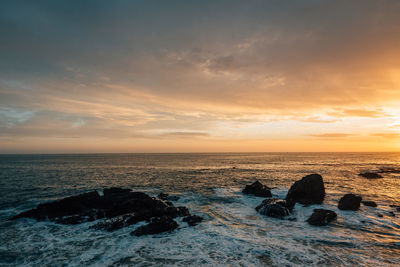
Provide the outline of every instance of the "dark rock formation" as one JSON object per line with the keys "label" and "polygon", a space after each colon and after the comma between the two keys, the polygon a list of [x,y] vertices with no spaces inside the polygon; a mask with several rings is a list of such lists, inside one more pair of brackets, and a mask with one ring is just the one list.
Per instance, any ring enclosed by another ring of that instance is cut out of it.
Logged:
{"label": "dark rock formation", "polygon": [[339,200],[338,207],[341,210],[357,210],[360,208],[360,204],[362,199],[361,196],[356,195],[352,194],[346,194]]}
{"label": "dark rock formation", "polygon": [[131,232],[131,235],[139,236],[151,234],[156,234],[164,232],[171,232],[178,227],[178,225],[172,218],[167,216],[162,216],[164,217],[158,217],[151,219],[150,223],[147,224],[143,226],[137,228],[135,231]]}
{"label": "dark rock formation", "polygon": [[166,193],[161,192],[158,196],[158,198],[163,200],[170,201],[177,201],[179,200],[179,196],[172,196]]}
{"label": "dark rock formation", "polygon": [[203,218],[201,216],[195,215],[191,215],[186,217],[185,218],[184,216],[183,221],[188,223],[188,225],[193,226],[194,226],[201,222],[202,220],[203,222]]}
{"label": "dark rock formation", "polygon": [[178,217],[190,216],[189,210],[185,207],[176,207],[170,202],[148,196],[147,194],[140,192],[133,192],[129,189],[115,188],[103,189],[103,196],[101,196],[95,191],[78,195],[47,203],[38,205],[38,207],[21,213],[10,219],[27,218],[33,218],[39,221],[48,220],[63,224],[77,224],[104,218],[108,219],[92,226],[91,228],[111,231],[143,221],[159,217],[167,217],[171,219]]}
{"label": "dark rock formation", "polygon": [[377,206],[376,202],[372,201],[362,201],[362,204],[366,206],[373,207],[377,207]]}
{"label": "dark rock formation", "polygon": [[282,218],[289,215],[292,211],[296,202],[292,202],[294,201],[279,199],[271,198],[263,201],[260,205],[255,208],[260,214],[276,218]]}
{"label": "dark rock formation", "polygon": [[371,179],[375,179],[384,178],[381,175],[375,172],[362,172],[364,173],[360,173],[359,176],[361,176],[365,178]]}
{"label": "dark rock formation", "polygon": [[269,187],[266,186],[262,184],[258,181],[257,181],[250,185],[246,185],[242,192],[242,193],[247,194],[251,194],[260,197],[271,197],[272,195]]}
{"label": "dark rock formation", "polygon": [[295,182],[290,188],[286,197],[286,200],[292,200],[299,203],[307,205],[314,204],[320,204],[324,201],[325,193],[324,183],[321,175],[317,174],[312,174],[304,177],[300,180]]}
{"label": "dark rock formation", "polygon": [[325,226],[337,218],[337,214],[333,211],[324,209],[314,209],[313,213],[307,220],[307,221],[310,225],[319,226]]}

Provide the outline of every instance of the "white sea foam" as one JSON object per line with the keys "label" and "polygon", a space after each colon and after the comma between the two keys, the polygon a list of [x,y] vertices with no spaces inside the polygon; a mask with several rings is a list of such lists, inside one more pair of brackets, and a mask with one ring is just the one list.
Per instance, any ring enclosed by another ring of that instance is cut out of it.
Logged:
{"label": "white sea foam", "polygon": [[[38,222],[28,219],[16,221],[6,234],[19,236],[6,245],[0,245],[1,250],[22,251],[27,256],[16,264],[23,266],[48,266],[61,265],[68,261],[68,266],[97,266],[120,265],[151,266],[170,265],[183,266],[192,265],[215,266],[256,266],[265,265],[269,266],[340,265],[365,265],[371,266],[400,264],[400,259],[393,257],[388,258],[387,249],[375,250],[373,254],[364,252],[374,245],[384,245],[389,234],[394,243],[390,244],[399,251],[400,237],[398,233],[399,227],[399,219],[386,217],[380,218],[373,215],[377,212],[387,212],[385,206],[376,210],[363,206],[359,212],[340,211],[334,205],[328,204],[304,207],[297,203],[293,215],[298,221],[279,220],[258,214],[254,208],[261,202],[263,198],[243,195],[238,187],[233,189],[216,189],[214,195],[208,196],[192,193],[184,194],[178,202],[189,206],[193,214],[203,215],[207,219],[196,227],[190,227],[179,219],[180,228],[171,233],[138,237],[131,236],[130,232],[143,223],[112,232],[108,232],[89,229],[91,222],[75,226],[61,225],[49,222]],[[327,227],[312,227],[304,221],[311,215],[313,208],[328,208],[338,213],[338,220]],[[286,189],[275,189],[272,194],[277,197],[284,197]]]}

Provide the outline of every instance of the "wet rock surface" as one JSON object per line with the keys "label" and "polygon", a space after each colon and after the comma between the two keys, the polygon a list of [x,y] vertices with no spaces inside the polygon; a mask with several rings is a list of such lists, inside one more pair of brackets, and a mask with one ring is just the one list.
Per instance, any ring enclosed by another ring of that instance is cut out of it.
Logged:
{"label": "wet rock surface", "polygon": [[[90,228],[112,231],[144,221],[159,222],[154,218],[164,218],[160,221],[169,225],[170,229],[174,223],[170,221],[177,217],[193,217],[191,222],[196,223],[201,221],[190,215],[189,210],[185,207],[176,207],[169,201],[151,197],[143,192],[133,192],[129,189],[117,188],[108,188],[103,190],[102,196],[96,191],[65,198],[51,202],[38,205],[37,208],[26,211],[14,216],[11,220],[22,218],[32,218],[41,221],[47,220],[62,224],[77,224],[94,221],[98,219],[106,218],[107,219],[94,225]],[[158,230],[146,230],[150,233],[159,231]],[[149,229],[154,229],[153,224],[150,223]],[[144,228],[143,232],[148,228]]]}
{"label": "wet rock surface", "polygon": [[290,188],[286,196],[286,200],[291,200],[303,204],[307,205],[314,204],[320,204],[323,202],[325,195],[325,191],[324,182],[322,176],[318,174],[310,174],[295,182]]}
{"label": "wet rock surface", "polygon": [[271,198],[263,201],[260,205],[255,208],[257,212],[258,212],[263,215],[276,218],[282,218],[289,215],[293,210],[295,203],[295,202],[289,200],[289,201],[281,199]]}
{"label": "wet rock surface", "polygon": [[355,211],[359,209],[360,208],[360,204],[362,199],[361,196],[360,196],[353,194],[346,194],[339,200],[338,207],[341,210],[353,210]]}
{"label": "wet rock surface", "polygon": [[157,234],[165,232],[171,232],[177,228],[178,224],[172,218],[167,216],[162,216],[164,217],[158,217],[151,219],[150,223],[147,224],[143,226],[137,228],[135,231],[131,232],[131,235],[139,236],[153,234]]}
{"label": "wet rock surface", "polygon": [[272,195],[269,187],[268,187],[264,185],[258,181],[257,181],[250,185],[246,185],[242,192],[241,193],[254,195],[260,197],[271,197]]}
{"label": "wet rock surface", "polygon": [[313,213],[307,220],[307,221],[310,225],[317,226],[325,226],[329,224],[329,223],[333,221],[337,218],[337,214],[333,211],[325,209],[314,209]]}
{"label": "wet rock surface", "polygon": [[202,220],[203,222],[203,218],[201,216],[195,215],[191,215],[186,217],[185,218],[184,216],[183,221],[188,223],[188,225],[193,226],[194,226],[201,222]]}
{"label": "wet rock surface", "polygon": [[377,207],[377,206],[376,202],[372,201],[369,201],[365,200],[367,201],[362,201],[361,203],[366,206],[373,207]]}
{"label": "wet rock surface", "polygon": [[383,178],[383,176],[375,172],[362,172],[364,173],[360,173],[359,176],[370,179],[376,179]]}

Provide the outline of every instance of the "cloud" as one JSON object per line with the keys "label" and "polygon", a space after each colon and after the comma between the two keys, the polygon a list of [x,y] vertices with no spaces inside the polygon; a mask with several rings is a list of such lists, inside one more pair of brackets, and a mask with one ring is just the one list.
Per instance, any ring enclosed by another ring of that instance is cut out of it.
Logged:
{"label": "cloud", "polygon": [[374,137],[380,137],[390,139],[396,139],[400,138],[400,133],[371,133],[370,135]]}
{"label": "cloud", "polygon": [[[72,0],[61,3],[5,0],[0,3],[0,29],[2,37],[0,52],[0,129],[2,138],[45,137],[60,138],[78,137],[129,138],[212,138],[216,136],[239,136],[243,138],[263,138],[270,133],[278,135],[289,132],[300,137],[310,131],[319,138],[347,138],[353,132],[360,132],[367,126],[361,123],[355,124],[353,118],[376,119],[369,126],[371,131],[393,122],[388,120],[397,114],[386,111],[386,107],[396,106],[400,97],[400,55],[397,50],[400,45],[400,3],[396,1],[357,0],[353,1],[252,1],[248,3],[241,1],[169,1],[165,3],[150,1],[107,1],[85,2]],[[349,134],[321,133],[325,131],[341,131]]]}
{"label": "cloud", "polygon": [[210,137],[210,135],[209,133],[201,132],[167,132],[158,135],[159,137],[163,137],[184,138],[199,138]]}
{"label": "cloud", "polygon": [[355,136],[355,134],[339,133],[324,133],[320,134],[308,134],[308,136],[319,138],[345,138]]}
{"label": "cloud", "polygon": [[337,111],[332,112],[328,112],[328,115],[339,117],[364,117],[375,118],[386,117],[390,116],[389,114],[385,112],[380,108],[375,108],[377,109],[345,109]]}

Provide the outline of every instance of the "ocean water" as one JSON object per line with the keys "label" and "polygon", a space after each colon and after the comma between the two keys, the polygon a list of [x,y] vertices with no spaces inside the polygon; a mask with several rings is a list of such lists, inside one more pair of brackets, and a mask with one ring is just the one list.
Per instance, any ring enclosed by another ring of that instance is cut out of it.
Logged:
{"label": "ocean water", "polygon": [[[389,205],[400,205],[400,174],[386,173],[383,179],[371,180],[357,176],[361,171],[374,170],[384,167],[400,168],[400,153],[233,153],[229,154],[102,154],[78,155],[0,155],[0,266],[317,266],[400,266],[400,213]],[[192,228],[177,220],[181,227],[173,232],[150,236],[134,237],[129,234],[138,224],[112,232],[89,229],[94,222],[77,225],[61,225],[51,222],[38,222],[32,219],[6,220],[18,213],[35,207],[41,203],[93,190],[100,190],[113,186],[124,187],[154,195],[162,191],[181,196],[175,204],[188,206],[192,214],[202,215],[206,221]],[[323,204],[305,207],[296,203],[293,215],[297,220],[293,221],[275,219],[258,214],[254,209],[264,198],[243,195],[241,191],[246,184],[258,180],[272,188],[272,194],[277,197],[284,197],[292,183],[310,173],[320,173],[324,178],[327,195]],[[377,201],[377,209],[361,205],[360,211],[341,211],[337,209],[338,200],[346,193],[358,193],[366,200]],[[338,214],[338,220],[325,227],[312,227],[305,222],[315,208],[325,208],[333,210]]]}

